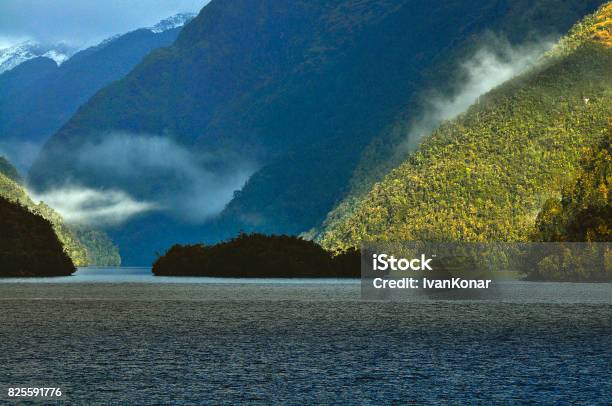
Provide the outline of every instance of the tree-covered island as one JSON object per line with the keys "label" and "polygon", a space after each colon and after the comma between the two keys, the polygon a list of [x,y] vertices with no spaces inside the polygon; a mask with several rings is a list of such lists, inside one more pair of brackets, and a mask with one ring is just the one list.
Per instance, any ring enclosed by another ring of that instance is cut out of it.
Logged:
{"label": "tree-covered island", "polygon": [[192,245],[174,245],[162,256],[158,257],[153,266],[152,272],[158,276],[197,276],[220,277],[284,277],[301,278],[320,277],[347,278],[360,276],[360,254],[358,250],[350,250],[338,255],[334,256],[314,242],[291,236],[281,235],[246,234],[242,233],[233,239],[213,245],[196,244]]}

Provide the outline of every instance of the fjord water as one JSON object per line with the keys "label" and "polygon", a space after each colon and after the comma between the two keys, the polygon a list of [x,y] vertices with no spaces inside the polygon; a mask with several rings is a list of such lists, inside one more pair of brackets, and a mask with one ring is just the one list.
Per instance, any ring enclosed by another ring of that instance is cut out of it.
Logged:
{"label": "fjord water", "polygon": [[507,403],[536,401],[566,404],[609,404],[612,399],[612,284],[505,282],[515,294],[503,301],[457,301],[423,300],[408,302],[361,301],[359,280],[251,280],[196,278],[154,278],[148,269],[83,269],[70,278],[0,280],[0,343],[0,382],[3,400],[9,386],[61,386],[71,404],[125,404],[288,403],[292,404],[403,403]]}

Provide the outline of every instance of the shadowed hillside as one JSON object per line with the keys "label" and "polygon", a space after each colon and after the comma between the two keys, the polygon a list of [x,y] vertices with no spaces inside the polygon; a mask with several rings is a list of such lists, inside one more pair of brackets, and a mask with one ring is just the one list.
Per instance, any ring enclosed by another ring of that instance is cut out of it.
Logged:
{"label": "shadowed hillside", "polygon": [[[213,0],[186,26],[173,46],[154,51],[123,79],[103,89],[87,103],[50,139],[29,175],[40,190],[63,184],[66,180],[90,187],[127,190],[139,199],[149,201],[164,195],[178,196],[179,201],[162,205],[169,208],[193,198],[200,208],[211,204],[192,193],[180,193],[180,177],[153,177],[133,182],[125,172],[110,176],[78,153],[92,145],[102,145],[119,132],[129,141],[147,135],[172,140],[202,158],[206,170],[222,178],[245,161],[258,169],[217,218],[203,226],[183,217],[184,212],[152,214],[113,232],[113,238],[126,248],[126,263],[141,264],[150,262],[150,254],[170,240],[221,240],[242,230],[272,233],[298,234],[316,226],[349,190],[349,183],[366,147],[402,115],[415,114],[416,95],[434,83],[447,91],[458,78],[456,67],[478,48],[489,43],[490,36],[506,38],[511,45],[537,41],[564,31],[602,2],[575,0],[452,2],[366,0],[292,1]],[[217,190],[210,188],[206,196],[215,195]]]}
{"label": "shadowed hillside", "polygon": [[4,157],[0,156],[0,174],[4,175],[9,179],[18,184],[20,184],[24,181],[14,166]]}
{"label": "shadowed hillside", "polygon": [[360,277],[360,254],[356,250],[334,257],[314,242],[291,236],[268,236],[260,234],[241,234],[237,237],[211,246],[200,244],[182,246],[174,245],[162,256],[157,259],[153,265],[153,273],[158,276],[198,276],[221,277],[331,277]]}
{"label": "shadowed hillside", "polygon": [[69,256],[76,266],[99,265],[118,266],[121,262],[119,251],[106,234],[98,230],[72,227],[67,225],[59,214],[43,202],[36,204],[29,196],[23,185],[19,184],[20,177],[15,168],[5,159],[0,156],[0,197],[25,207],[33,213],[40,216],[49,221],[58,238]]}
{"label": "shadowed hillside", "polygon": [[24,207],[0,197],[0,277],[60,276],[71,275],[76,269],[68,256],[65,252],[50,223],[40,216],[32,213]]}
{"label": "shadowed hillside", "polygon": [[[0,74],[0,150],[13,148],[13,162],[19,164],[16,160],[23,152],[19,147],[43,142],[63,125],[77,110],[79,106],[85,102],[100,89],[127,74],[148,53],[157,48],[172,45],[182,27],[178,27],[160,32],[154,32],[149,29],[140,29],[108,39],[100,44],[79,52],[59,66],[51,59],[44,57],[38,57],[25,62],[9,71]],[[188,20],[192,15],[184,15],[184,19]]]}

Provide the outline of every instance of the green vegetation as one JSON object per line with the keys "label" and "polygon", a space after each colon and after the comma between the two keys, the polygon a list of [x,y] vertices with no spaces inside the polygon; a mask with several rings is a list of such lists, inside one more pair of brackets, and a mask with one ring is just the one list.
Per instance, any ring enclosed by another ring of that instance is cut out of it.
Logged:
{"label": "green vegetation", "polygon": [[75,267],[57,237],[50,223],[41,216],[33,213],[25,207],[1,197],[0,198],[0,277],[62,276],[66,276],[75,272]]}
{"label": "green vegetation", "polygon": [[556,243],[528,248],[524,250],[518,258],[521,262],[517,268],[522,275],[528,280],[539,281],[561,281],[584,282],[612,282],[612,251],[609,243],[587,243],[563,242]]}
{"label": "green vegetation", "polygon": [[239,236],[228,241],[210,246],[201,244],[181,246],[175,245],[153,263],[153,273],[158,276],[199,276],[222,277],[360,277],[360,255],[358,251],[352,250],[335,257],[313,242],[290,236],[268,236],[260,234],[240,234]]}
{"label": "green vegetation", "polygon": [[[563,249],[555,249],[553,253],[542,258],[538,258],[535,266],[529,267],[526,273],[527,278],[533,280],[549,280],[612,281],[612,250],[609,245],[595,244],[585,247],[572,242],[602,243],[612,241],[612,206],[609,192],[612,184],[612,152],[610,144],[612,133],[605,140],[587,152],[575,183],[563,190],[561,199],[551,198],[546,201],[536,220],[535,240],[547,242],[560,242]],[[576,245],[580,248],[575,250]]]}
{"label": "green vegetation", "polygon": [[612,47],[612,3],[608,2],[602,6],[594,13],[586,17],[581,21],[574,25],[567,35],[560,40],[552,51],[550,55],[569,55],[587,42],[593,42],[598,43],[607,48]]}
{"label": "green vegetation", "polygon": [[76,266],[85,266],[88,264],[87,259],[87,252],[84,246],[79,242],[74,234],[55,211],[43,203],[36,204],[32,201],[23,187],[0,173],[0,196],[25,207],[33,213],[42,217],[49,221],[63,246],[65,251]]}
{"label": "green vegetation", "polygon": [[87,263],[91,266],[121,266],[121,259],[118,248],[108,236],[107,234],[101,231],[82,226],[78,226],[70,226],[79,242],[85,246],[87,253]]}
{"label": "green vegetation", "polygon": [[[118,249],[102,231],[67,226],[59,214],[43,202],[37,204],[29,197],[27,192],[22,185],[17,183],[13,178],[21,179],[14,168],[5,158],[0,158],[0,163],[7,162],[0,171],[0,196],[10,201],[25,207],[33,213],[40,216],[49,221],[68,255],[76,266],[98,265],[103,266],[118,266],[121,262]],[[13,176],[9,178],[5,173]]]}
{"label": "green vegetation", "polygon": [[563,191],[561,199],[551,198],[546,201],[536,220],[536,230],[535,239],[541,241],[612,242],[612,208],[610,191],[612,180],[612,157],[610,144],[612,137],[611,135],[587,153],[582,167],[573,186]]}
{"label": "green vegetation", "polygon": [[483,97],[465,113],[453,121],[444,123],[428,137],[408,159],[371,188],[364,196],[345,203],[330,215],[320,241],[324,247],[335,250],[357,246],[361,240],[494,241],[528,241],[533,235],[536,216],[548,198],[559,196],[564,186],[572,182],[579,169],[581,157],[591,148],[609,136],[608,121],[612,113],[612,51],[601,28],[602,22],[609,21],[611,8],[609,3],[576,27],[531,71],[506,83]]}
{"label": "green vegetation", "polygon": [[[168,137],[202,156],[211,170],[222,173],[247,157],[259,168],[214,223],[201,227],[199,237],[214,242],[236,235],[239,230],[296,235],[322,223],[328,213],[344,196],[365,148],[400,118],[415,119],[420,113],[413,108],[420,93],[435,83],[443,92],[455,82],[458,64],[487,42],[491,33],[517,45],[569,29],[576,21],[597,8],[603,0],[465,0],[432,2],[428,0],[331,0],[262,1],[253,6],[252,0],[213,0],[185,28],[172,46],[156,50],[143,59],[128,75],[99,91],[48,141],[29,175],[31,183],[41,190],[69,179],[91,187],[129,190],[136,199],[155,200],[161,192],[172,192],[175,182],[154,177],[144,180],[100,175],[94,163],[75,158],[81,148],[114,131]],[[152,262],[150,256],[162,239],[185,240],[185,226],[176,221],[163,228],[159,226],[164,220],[160,211],[139,218],[139,224],[151,231],[143,234],[140,227],[121,227],[112,233],[120,243],[126,242],[123,256],[126,263]]]}

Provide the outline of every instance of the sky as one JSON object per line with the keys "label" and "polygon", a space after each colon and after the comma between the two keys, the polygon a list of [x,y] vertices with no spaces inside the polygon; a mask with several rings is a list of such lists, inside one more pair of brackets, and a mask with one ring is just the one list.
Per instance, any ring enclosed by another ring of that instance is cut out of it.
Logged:
{"label": "sky", "polygon": [[138,28],[151,26],[169,16],[182,12],[197,12],[210,0],[0,0],[0,49],[25,40],[34,40],[44,43],[64,42],[78,48],[93,45],[113,35],[127,32]]}

